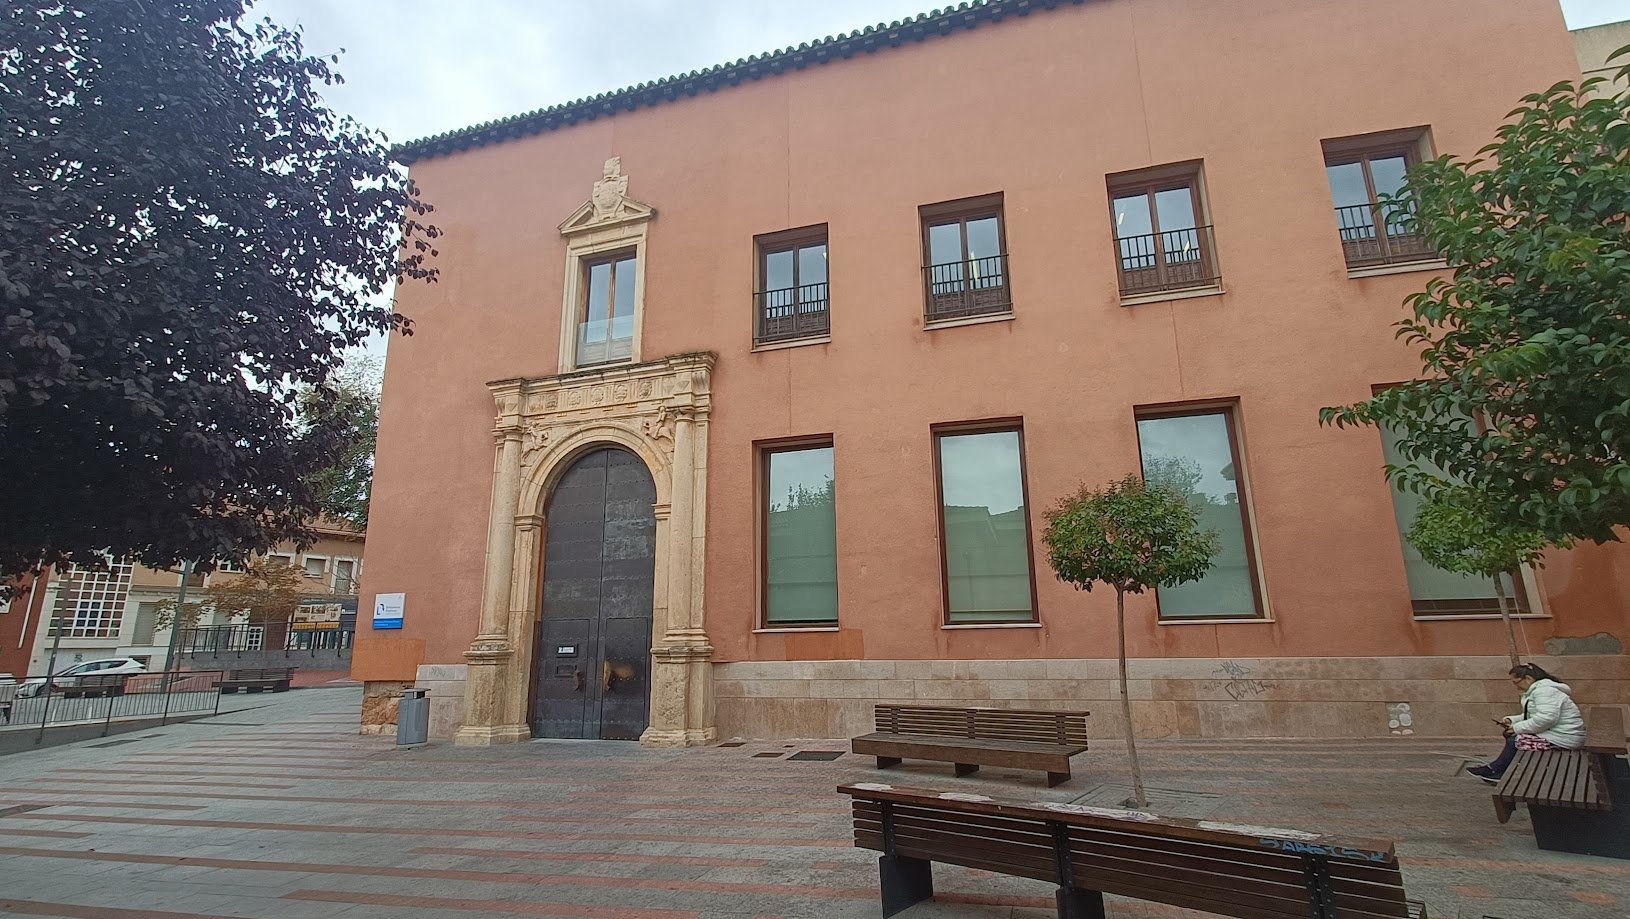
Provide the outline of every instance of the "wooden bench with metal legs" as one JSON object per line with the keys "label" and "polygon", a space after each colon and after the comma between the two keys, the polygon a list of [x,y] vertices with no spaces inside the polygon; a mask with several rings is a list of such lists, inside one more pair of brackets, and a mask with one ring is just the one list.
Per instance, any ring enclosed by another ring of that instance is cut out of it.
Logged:
{"label": "wooden bench with metal legs", "polygon": [[879,868],[883,916],[888,917],[933,896],[931,864],[937,862],[1056,883],[1059,919],[1105,919],[1105,893],[1243,919],[1426,919],[1425,905],[1407,901],[1393,844],[1386,841],[1338,838],[1297,831],[1160,817],[1145,813],[1051,803],[1031,803],[876,784],[854,784],[837,789],[852,797],[855,846],[880,851]]}
{"label": "wooden bench with metal legs", "polygon": [[1625,722],[1622,709],[1615,706],[1594,706],[1586,712],[1587,742],[1577,750],[1518,751],[1492,795],[1497,819],[1501,823],[1508,822],[1518,804],[1527,806],[1539,849],[1630,859],[1630,766],[1625,762],[1626,746]]}
{"label": "wooden bench with metal legs", "polygon": [[876,732],[851,739],[854,754],[876,756],[878,769],[897,765],[907,758],[953,763],[956,776],[970,775],[984,765],[1046,771],[1049,787],[1071,779],[1070,758],[1087,750],[1086,720],[1090,712],[919,706],[878,704],[875,711]]}
{"label": "wooden bench with metal legs", "polygon": [[290,689],[293,675],[297,668],[293,667],[283,668],[248,668],[228,669],[218,684],[221,692],[234,693],[240,689],[250,692],[257,692],[268,689],[274,692],[282,692]]}

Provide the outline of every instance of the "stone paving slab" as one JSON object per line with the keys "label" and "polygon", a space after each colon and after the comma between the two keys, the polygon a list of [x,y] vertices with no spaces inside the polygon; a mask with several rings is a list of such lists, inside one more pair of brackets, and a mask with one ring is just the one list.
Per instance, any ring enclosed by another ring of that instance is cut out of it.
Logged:
{"label": "stone paving slab", "polygon": [[[168,726],[112,748],[89,742],[0,758],[0,807],[29,806],[0,817],[0,914],[98,919],[196,919],[200,917],[394,919],[473,916],[543,916],[591,919],[872,919],[879,914],[874,852],[852,849],[848,800],[833,789],[846,781],[879,781],[1049,802],[1114,795],[1128,779],[1121,747],[1104,741],[1076,760],[1076,779],[1049,790],[1041,774],[989,768],[959,780],[947,764],[911,763],[879,773],[869,759],[846,754],[831,761],[790,759],[799,750],[845,750],[843,740],[755,742],[682,751],[648,750],[628,743],[547,741],[484,749],[436,745],[397,751],[389,738],[358,735],[359,689],[330,687],[298,690],[222,717]],[[1151,741],[1140,743],[1148,784],[1165,790],[1218,795],[1203,802],[1213,818],[1395,840],[1411,897],[1426,900],[1432,917],[1523,919],[1622,919],[1630,914],[1630,863],[1538,851],[1523,815],[1503,826],[1494,822],[1488,787],[1459,773],[1463,761],[1494,752],[1488,742],[1413,737],[1362,741]],[[937,900],[902,914],[907,919],[1036,919],[1052,915],[1050,885],[949,866],[935,866]],[[1194,919],[1205,914],[1147,903],[1111,901],[1114,918]]]}

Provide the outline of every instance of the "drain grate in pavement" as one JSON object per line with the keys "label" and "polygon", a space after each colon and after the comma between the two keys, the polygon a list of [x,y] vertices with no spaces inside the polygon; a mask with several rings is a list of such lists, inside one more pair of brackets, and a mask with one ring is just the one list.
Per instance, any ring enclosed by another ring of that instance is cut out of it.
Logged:
{"label": "drain grate in pavement", "polygon": [[[1210,816],[1220,804],[1224,796],[1214,793],[1155,788],[1145,788],[1148,805],[1146,810],[1165,816],[1198,819]],[[1069,802],[1073,804],[1110,808],[1137,809],[1132,785],[1106,782]]]}
{"label": "drain grate in pavement", "polygon": [[800,751],[787,758],[795,761],[832,761],[844,755],[844,751]]}
{"label": "drain grate in pavement", "polygon": [[52,805],[38,804],[31,805],[18,805],[0,808],[0,817],[5,817],[43,809]]}
{"label": "drain grate in pavement", "polygon": [[88,748],[103,748],[137,742],[144,738],[127,738],[103,743],[88,745]]}
{"label": "drain grate in pavement", "polygon": [[753,754],[753,758],[767,758],[772,757],[779,758],[783,756],[783,753],[772,751],[766,751]]}

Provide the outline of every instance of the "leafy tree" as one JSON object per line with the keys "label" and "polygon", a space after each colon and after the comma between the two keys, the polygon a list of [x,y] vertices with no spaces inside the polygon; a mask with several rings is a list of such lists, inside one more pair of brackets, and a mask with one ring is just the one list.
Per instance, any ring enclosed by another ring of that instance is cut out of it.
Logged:
{"label": "leafy tree", "polygon": [[181,628],[193,627],[208,612],[225,612],[235,619],[272,630],[286,628],[303,598],[303,579],[300,570],[282,560],[263,557],[247,564],[242,572],[220,573],[197,601],[188,601],[178,618],[176,599],[170,599],[160,605],[156,621],[161,628],[179,619]]}
{"label": "leafy tree", "polygon": [[1452,278],[1435,278],[1406,301],[1414,315],[1398,324],[1399,336],[1421,347],[1426,378],[1387,389],[1358,404],[1321,410],[1321,421],[1335,425],[1383,423],[1401,433],[1402,462],[1388,467],[1387,475],[1402,487],[1429,495],[1462,481],[1488,498],[1483,510],[1506,532],[1540,532],[1554,542],[1573,537],[1603,542],[1618,539],[1613,529],[1630,521],[1630,181],[1630,67],[1611,81],[1564,82],[1525,97],[1492,142],[1469,161],[1442,156],[1411,168],[1403,195],[1390,203],[1413,211],[1420,229],[1453,269]]}
{"label": "leafy tree", "polygon": [[1487,495],[1467,487],[1447,483],[1431,491],[1406,536],[1428,564],[1459,574],[1493,578],[1508,642],[1508,650],[1513,668],[1521,663],[1503,578],[1529,564],[1536,564],[1550,541],[1539,531],[1514,529],[1502,520],[1497,503]]}
{"label": "leafy tree", "polygon": [[[384,138],[329,109],[318,93],[340,79],[330,58],[306,55],[298,33],[247,18],[245,0],[16,0],[0,9],[0,470],[0,572],[14,574],[66,559],[94,565],[105,556],[133,558],[153,567],[173,567],[183,559],[240,558],[286,539],[309,540],[305,523],[325,508],[310,475],[339,462],[348,445],[349,416],[326,408],[341,399],[331,380],[344,352],[377,332],[409,330],[409,321],[376,296],[396,280],[433,280],[436,231],[405,170],[392,163]],[[324,410],[301,413],[296,402],[303,387]]]}
{"label": "leafy tree", "polygon": [[381,368],[376,358],[367,357],[348,362],[330,384],[331,393],[309,388],[301,392],[300,408],[310,423],[336,425],[346,432],[345,445],[336,464],[319,470],[307,479],[318,497],[321,514],[331,518],[346,521],[361,530],[367,529],[369,499],[379,412]]}
{"label": "leafy tree", "polygon": [[1130,474],[1097,490],[1085,486],[1063,499],[1045,515],[1048,523],[1042,538],[1048,549],[1049,563],[1058,578],[1088,592],[1100,581],[1116,591],[1116,605],[1120,691],[1137,807],[1147,806],[1135,741],[1128,687],[1124,602],[1126,593],[1140,594],[1157,586],[1172,586],[1202,577],[1210,568],[1219,545],[1217,532],[1200,529],[1198,511],[1181,495],[1162,484],[1146,484],[1138,476]]}

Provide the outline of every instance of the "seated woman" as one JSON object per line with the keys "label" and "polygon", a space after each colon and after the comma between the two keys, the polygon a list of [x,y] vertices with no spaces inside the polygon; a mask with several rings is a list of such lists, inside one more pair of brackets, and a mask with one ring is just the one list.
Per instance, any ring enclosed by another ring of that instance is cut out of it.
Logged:
{"label": "seated woman", "polygon": [[1571,698],[1571,687],[1559,681],[1537,665],[1522,664],[1509,670],[1511,681],[1523,691],[1521,699],[1523,712],[1500,720],[1506,736],[1505,748],[1497,758],[1486,765],[1468,768],[1467,772],[1491,784],[1498,783],[1518,750],[1575,749],[1585,744],[1586,736],[1584,722],[1579,709]]}

